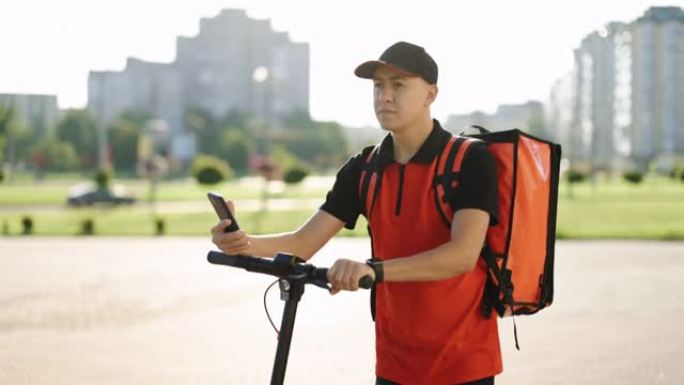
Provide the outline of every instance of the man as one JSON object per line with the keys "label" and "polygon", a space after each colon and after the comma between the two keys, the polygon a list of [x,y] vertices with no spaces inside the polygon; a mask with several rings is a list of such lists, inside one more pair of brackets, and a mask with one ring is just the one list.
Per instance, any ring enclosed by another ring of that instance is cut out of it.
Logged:
{"label": "man", "polygon": [[251,236],[243,232],[223,233],[229,222],[224,220],[212,229],[213,241],[223,252],[231,254],[241,253],[268,257],[285,250],[307,260],[344,227],[353,228],[360,213],[368,218],[374,262],[364,263],[343,259],[336,261],[327,273],[334,294],[342,290],[357,291],[360,278],[368,274],[376,280],[375,312],[376,330],[376,384],[394,384],[413,385],[493,384],[495,375],[502,371],[496,316],[484,318],[480,311],[486,276],[486,265],[479,259],[488,226],[496,223],[497,198],[494,160],[482,145],[471,145],[460,170],[458,187],[448,198],[455,212],[448,227],[438,213],[432,191],[435,162],[451,136],[431,117],[430,108],[437,96],[438,68],[432,57],[421,47],[401,41],[386,49],[379,60],[365,62],[355,69],[357,77],[373,79],[374,88],[374,109],[381,127],[389,132],[376,152],[382,171],[377,195],[368,214],[360,202],[360,180],[370,148],[351,158],[339,171],[334,185],[321,209],[295,232],[262,236]]}

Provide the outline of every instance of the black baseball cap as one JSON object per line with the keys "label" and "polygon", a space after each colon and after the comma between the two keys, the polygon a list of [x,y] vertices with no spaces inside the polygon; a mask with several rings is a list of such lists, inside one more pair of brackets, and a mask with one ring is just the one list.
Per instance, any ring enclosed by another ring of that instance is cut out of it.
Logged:
{"label": "black baseball cap", "polygon": [[430,84],[436,84],[438,77],[438,68],[436,63],[423,47],[406,42],[397,42],[385,50],[378,60],[372,60],[363,63],[356,68],[354,72],[356,76],[363,78],[372,79],[377,67],[381,65],[389,68],[407,76],[417,76],[421,77]]}

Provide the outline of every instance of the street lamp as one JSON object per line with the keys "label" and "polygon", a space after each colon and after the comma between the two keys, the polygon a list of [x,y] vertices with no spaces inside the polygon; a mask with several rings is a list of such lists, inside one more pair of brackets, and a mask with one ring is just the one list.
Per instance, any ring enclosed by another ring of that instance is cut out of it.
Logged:
{"label": "street lamp", "polygon": [[[266,106],[266,86],[269,76],[269,69],[263,66],[259,66],[254,71],[252,75],[252,80],[256,83],[258,95],[259,95],[257,108],[261,123],[260,154],[264,163],[261,166],[259,170],[264,178],[261,200],[261,209],[263,213],[267,210],[268,202],[268,190],[269,180],[271,176],[265,166],[269,164],[270,147],[268,131],[268,126]],[[257,228],[261,224],[258,222]]]}
{"label": "street lamp", "polygon": [[266,92],[266,86],[269,79],[269,71],[267,67],[263,66],[259,66],[253,71],[252,78],[256,85],[257,86],[258,98],[257,108],[261,125],[260,151],[262,155],[267,157],[270,153],[268,132],[267,105],[266,101],[267,97]]}
{"label": "street lamp", "polygon": [[148,201],[151,209],[154,213],[157,192],[157,188],[159,177],[167,170],[166,161],[159,153],[159,147],[162,145],[166,146],[169,131],[166,121],[159,119],[151,119],[146,122],[140,139],[138,145],[138,157],[140,170],[145,177],[147,177],[150,183],[149,188]]}
{"label": "street lamp", "polygon": [[94,101],[93,105],[95,109],[96,116],[97,130],[96,142],[97,148],[97,162],[99,170],[105,170],[111,168],[111,155],[109,149],[109,144],[105,114],[106,96],[105,78],[101,76],[93,77],[92,75],[89,80],[89,93],[93,96],[92,98]]}
{"label": "street lamp", "polygon": [[268,79],[269,73],[268,68],[264,67],[265,66],[260,66],[255,69],[253,73],[253,80],[258,83],[262,83],[266,81]]}

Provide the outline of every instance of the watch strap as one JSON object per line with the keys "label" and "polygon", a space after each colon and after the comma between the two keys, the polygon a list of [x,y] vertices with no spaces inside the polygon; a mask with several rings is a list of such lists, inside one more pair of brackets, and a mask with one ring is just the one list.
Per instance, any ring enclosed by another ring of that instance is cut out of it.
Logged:
{"label": "watch strap", "polygon": [[375,276],[375,283],[383,282],[384,280],[384,272],[383,265],[382,261],[377,260],[373,259],[367,259],[366,264],[372,268],[374,272]]}

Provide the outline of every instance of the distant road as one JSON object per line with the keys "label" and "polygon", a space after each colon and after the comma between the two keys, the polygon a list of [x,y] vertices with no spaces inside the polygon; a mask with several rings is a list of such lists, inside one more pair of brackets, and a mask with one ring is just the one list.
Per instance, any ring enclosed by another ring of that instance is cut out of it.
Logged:
{"label": "distant road", "polygon": [[[207,238],[164,237],[160,238],[71,238],[12,237],[0,239],[0,384],[9,384],[233,384],[268,384],[277,339],[263,312],[262,296],[272,279],[206,263],[206,252],[212,247]],[[684,329],[681,325],[684,318],[684,242],[559,242],[557,248],[555,304],[533,317],[515,317],[522,351],[514,349],[512,321],[508,319],[499,322],[505,371],[496,381],[497,385],[604,384],[684,384]],[[286,384],[373,384],[373,325],[369,316],[367,292],[345,293],[332,297],[318,288],[308,288],[299,308]],[[346,238],[333,240],[312,262],[327,267],[338,257],[368,258],[368,239]],[[282,306],[275,288],[268,298],[269,310],[278,323]]]}

